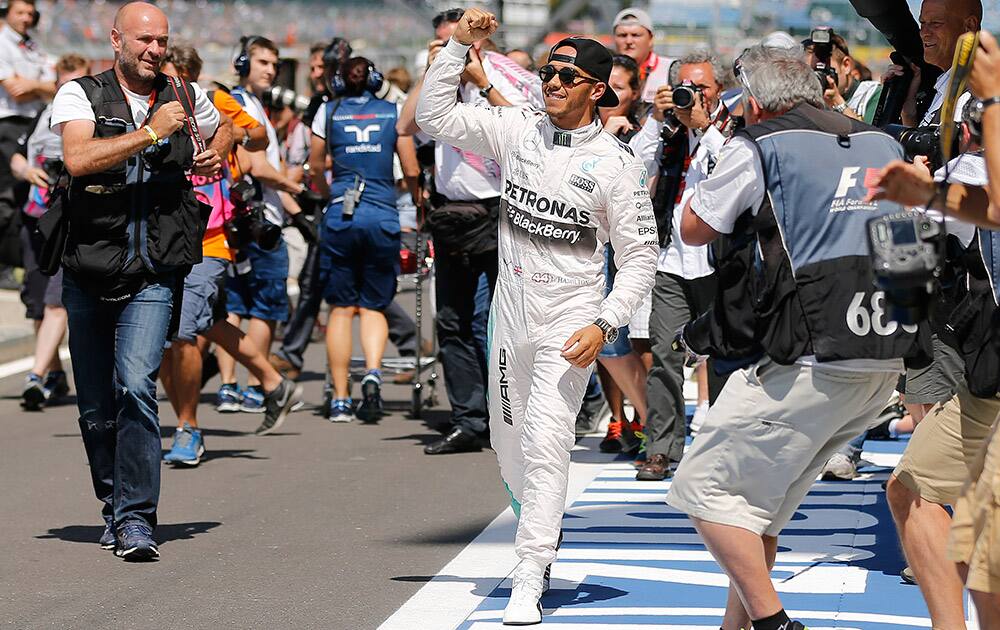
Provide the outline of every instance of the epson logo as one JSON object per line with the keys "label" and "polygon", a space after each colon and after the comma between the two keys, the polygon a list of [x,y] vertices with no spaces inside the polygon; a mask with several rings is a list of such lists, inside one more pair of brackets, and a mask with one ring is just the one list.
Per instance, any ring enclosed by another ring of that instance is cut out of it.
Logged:
{"label": "epson logo", "polygon": [[573,186],[579,188],[589,193],[593,193],[596,183],[593,181],[574,174],[570,176],[569,183]]}
{"label": "epson logo", "polygon": [[509,395],[509,382],[507,376],[507,372],[509,365],[507,359],[507,352],[504,348],[500,348],[498,355],[498,367],[499,377],[498,381],[500,392],[500,397],[503,419],[505,423],[512,426],[512,407]]}

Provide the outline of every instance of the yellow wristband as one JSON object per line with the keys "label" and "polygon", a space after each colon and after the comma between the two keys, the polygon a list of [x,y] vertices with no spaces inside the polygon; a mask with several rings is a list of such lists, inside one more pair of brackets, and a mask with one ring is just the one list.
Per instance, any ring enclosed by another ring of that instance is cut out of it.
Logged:
{"label": "yellow wristband", "polygon": [[142,129],[149,135],[151,142],[150,144],[153,145],[157,144],[159,142],[159,138],[155,132],[149,125],[145,125]]}

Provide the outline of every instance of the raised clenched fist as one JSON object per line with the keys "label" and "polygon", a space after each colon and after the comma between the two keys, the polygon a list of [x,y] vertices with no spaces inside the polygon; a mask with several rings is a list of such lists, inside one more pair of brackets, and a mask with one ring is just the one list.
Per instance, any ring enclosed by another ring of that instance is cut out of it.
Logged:
{"label": "raised clenched fist", "polygon": [[453,34],[455,40],[464,45],[469,45],[489,37],[496,31],[499,25],[494,14],[477,8],[473,8],[465,11]]}

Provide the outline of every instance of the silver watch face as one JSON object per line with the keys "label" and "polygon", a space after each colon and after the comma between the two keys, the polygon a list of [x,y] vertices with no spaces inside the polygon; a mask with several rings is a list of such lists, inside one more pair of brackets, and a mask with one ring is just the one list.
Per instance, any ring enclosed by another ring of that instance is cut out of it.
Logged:
{"label": "silver watch face", "polygon": [[618,338],[619,334],[619,328],[611,328],[605,332],[605,344],[612,344],[616,342]]}

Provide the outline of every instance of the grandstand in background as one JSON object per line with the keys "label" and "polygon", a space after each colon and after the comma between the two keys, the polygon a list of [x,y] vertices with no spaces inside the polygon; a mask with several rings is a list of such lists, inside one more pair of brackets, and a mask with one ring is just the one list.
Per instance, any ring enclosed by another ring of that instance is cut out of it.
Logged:
{"label": "grandstand in background", "polygon": [[[547,0],[181,0],[161,0],[156,3],[170,15],[172,38],[195,42],[206,62],[205,77],[233,83],[231,64],[240,35],[261,34],[277,41],[285,58],[304,60],[310,44],[341,36],[349,39],[357,52],[372,59],[382,70],[401,65],[412,70],[414,57],[432,35],[430,20],[438,11],[458,6],[483,6],[500,13],[504,27],[497,43],[504,47],[534,48],[535,53],[543,51],[545,41],[565,32],[598,36],[610,45],[610,23],[615,13],[626,5],[646,6],[657,28],[657,50],[674,56],[698,46],[710,46],[730,56],[763,34],[778,29],[804,36],[814,24],[830,25],[849,39],[853,52],[879,70],[885,65],[885,40],[854,12],[848,0]],[[38,0],[43,15],[37,37],[55,54],[74,51],[105,62],[109,59],[108,33],[120,0]],[[996,32],[1000,26],[1000,0],[984,0],[987,28]],[[908,0],[915,13],[920,0]],[[296,83],[301,87],[303,79],[301,70]],[[283,83],[292,84],[291,77],[282,77]]]}

